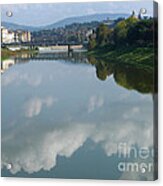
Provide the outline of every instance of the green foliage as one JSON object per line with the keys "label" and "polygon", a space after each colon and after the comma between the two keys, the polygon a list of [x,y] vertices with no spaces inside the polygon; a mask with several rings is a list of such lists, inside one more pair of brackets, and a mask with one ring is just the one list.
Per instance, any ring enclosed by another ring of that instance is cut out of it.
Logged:
{"label": "green foliage", "polygon": [[139,68],[139,66],[129,66],[128,64],[114,63],[111,62],[110,59],[103,59],[103,61],[100,57],[99,59],[93,56],[89,56],[89,62],[96,67],[96,75],[99,80],[104,81],[107,79],[109,79],[109,76],[113,75],[115,82],[119,85],[130,90],[137,90],[138,92],[145,93],[152,93],[155,91],[154,88],[154,82],[153,78],[154,72],[152,69],[147,69],[143,67],[144,68]]}
{"label": "green foliage", "polygon": [[96,37],[96,41],[98,45],[98,46],[102,47],[100,46],[104,46],[108,44],[109,42],[110,37],[111,33],[111,31],[108,27],[107,25],[103,24],[102,24],[97,28]]}
{"label": "green foliage", "polygon": [[109,47],[103,48],[97,48],[92,51],[91,51],[88,53],[91,57],[91,55],[97,58],[103,59],[112,63],[117,64],[122,64],[131,66],[136,68],[140,68],[148,70],[152,70],[154,66],[154,52],[153,48],[149,47],[139,47],[136,46],[132,47],[123,47],[113,48]]}
{"label": "green foliage", "polygon": [[153,19],[148,19],[150,20],[142,20],[138,22],[137,22],[130,26],[129,31],[128,29],[127,42],[131,45],[136,45],[134,44],[141,45],[151,45],[154,41],[153,42],[154,37],[153,36],[154,32]]}
{"label": "green foliage", "polygon": [[90,50],[95,48],[96,46],[96,42],[95,38],[90,38],[89,42],[88,47]]}
{"label": "green foliage", "polygon": [[99,63],[96,64],[96,74],[99,79],[103,81],[105,81],[107,79],[108,73],[107,65],[99,62]]}
{"label": "green foliage", "polygon": [[114,30],[114,41],[115,45],[120,45],[126,42],[127,30],[126,22],[124,21],[120,21],[122,22],[118,23]]}
{"label": "green foliage", "polygon": [[128,43],[126,43],[127,41],[128,32],[129,30],[131,25],[136,24],[134,23],[138,22],[138,18],[137,20],[135,17],[131,17],[127,19],[120,22],[115,26],[114,33],[114,39],[115,45],[123,45]]}
{"label": "green foliage", "polygon": [[104,47],[109,46],[113,46],[113,45],[117,47],[126,46],[133,46],[146,47],[150,47],[154,44],[154,31],[158,30],[154,28],[154,19],[152,18],[143,20],[141,19],[136,18],[135,16],[132,16],[127,19],[122,19],[121,21],[117,21],[117,23],[114,27],[113,29],[110,29],[108,25],[103,24],[99,25],[99,26],[96,31],[96,37],[94,37],[95,41],[90,40],[89,46],[90,44],[91,46],[89,49]]}

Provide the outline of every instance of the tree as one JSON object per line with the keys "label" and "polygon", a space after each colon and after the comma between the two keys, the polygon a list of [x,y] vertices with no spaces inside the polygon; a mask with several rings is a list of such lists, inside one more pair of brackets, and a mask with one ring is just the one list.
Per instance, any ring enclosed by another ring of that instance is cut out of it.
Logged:
{"label": "tree", "polygon": [[128,41],[128,42],[130,45],[134,45],[136,44],[140,46],[143,46],[148,44],[148,46],[153,43],[154,27],[154,23],[152,19],[147,19],[149,20],[139,20],[141,21],[134,23],[136,24],[131,25],[128,31],[128,37],[127,35]]}
{"label": "tree", "polygon": [[131,17],[128,18],[128,19],[121,21],[115,26],[114,33],[114,41],[115,45],[126,45],[127,43],[127,41],[128,31],[131,26],[132,25],[137,22],[138,22],[138,19],[133,16]]}
{"label": "tree", "polygon": [[96,43],[97,41],[98,46],[104,46],[108,44],[109,42],[110,36],[112,31],[109,29],[107,25],[103,24],[101,24],[97,29],[96,35],[97,33],[96,39]]}
{"label": "tree", "polygon": [[93,38],[90,37],[88,45],[88,47],[90,50],[95,48],[96,46],[96,40],[97,39]]}
{"label": "tree", "polygon": [[[153,18],[142,20],[144,19],[139,19],[135,17],[135,13],[133,12],[132,16],[126,19],[119,20],[117,21],[115,26],[110,29],[107,25],[103,24],[100,24],[96,31],[96,33],[90,38],[89,45],[89,49],[108,46],[119,46],[117,47],[128,46],[153,46],[154,40],[154,36],[158,36],[156,35],[158,34],[153,32],[158,30],[154,29],[154,22],[158,23],[152,19]],[[155,26],[157,29],[157,23]],[[155,38],[155,41],[157,41],[157,38]]]}

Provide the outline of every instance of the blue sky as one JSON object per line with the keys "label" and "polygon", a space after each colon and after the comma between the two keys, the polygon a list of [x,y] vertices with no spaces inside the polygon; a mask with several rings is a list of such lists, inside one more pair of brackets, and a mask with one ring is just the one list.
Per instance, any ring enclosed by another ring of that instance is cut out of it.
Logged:
{"label": "blue sky", "polygon": [[[152,7],[153,5],[151,0],[146,0],[142,1],[137,1],[115,2],[117,1],[111,2],[97,2],[91,3],[93,2],[81,3],[66,3],[34,4],[29,4],[1,5],[1,20],[4,21],[26,25],[35,26],[40,26],[54,23],[58,21],[68,17],[81,16],[90,14],[103,13],[131,13],[133,9],[137,12],[142,8],[146,8],[148,13],[148,14],[152,15],[153,11]],[[10,11],[14,12],[12,17],[7,17],[6,15],[6,11]]]}

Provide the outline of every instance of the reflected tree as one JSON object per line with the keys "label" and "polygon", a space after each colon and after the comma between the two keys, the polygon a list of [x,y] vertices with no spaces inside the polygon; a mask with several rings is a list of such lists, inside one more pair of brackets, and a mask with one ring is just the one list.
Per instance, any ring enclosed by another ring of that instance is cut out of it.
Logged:
{"label": "reflected tree", "polygon": [[114,78],[117,84],[119,84],[121,86],[130,90],[137,90],[138,92],[145,93],[152,93],[154,92],[154,88],[153,71],[149,71],[141,69],[137,69],[130,67],[123,67],[119,66],[115,68],[114,73]]}
{"label": "reflected tree", "polygon": [[110,63],[109,61],[100,60],[96,58],[93,56],[89,56],[88,61],[89,59],[89,63],[90,63],[96,67],[96,74],[97,78],[103,81],[105,81],[112,73],[114,78],[114,79],[117,84],[127,89],[131,90],[135,90],[141,93],[154,93],[154,81],[153,74],[154,76],[154,71],[150,69],[150,70],[143,69],[139,68],[137,68],[130,66],[123,66],[117,63],[117,64]]}

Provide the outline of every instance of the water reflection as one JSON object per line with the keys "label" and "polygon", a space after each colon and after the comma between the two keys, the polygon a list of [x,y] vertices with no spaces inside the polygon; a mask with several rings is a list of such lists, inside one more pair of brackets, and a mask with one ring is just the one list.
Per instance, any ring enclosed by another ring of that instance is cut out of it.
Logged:
{"label": "water reflection", "polygon": [[[13,66],[2,75],[2,176],[19,176],[42,177],[81,178],[108,179],[138,179],[153,180],[153,172],[148,172],[142,175],[140,172],[120,172],[117,167],[120,161],[130,162],[143,161],[132,156],[128,159],[118,157],[118,144],[123,143],[127,143],[129,147],[136,146],[137,148],[144,147],[153,148],[153,111],[152,107],[153,103],[151,95],[136,92],[151,93],[151,81],[147,81],[150,85],[137,84],[137,77],[132,79],[136,81],[131,84],[130,75],[123,69],[113,68],[105,63],[93,63],[84,56],[79,61],[80,65],[76,65],[78,57],[62,59],[58,54],[57,58],[52,59],[48,58],[43,60],[38,58],[29,58],[27,63]],[[98,78],[104,79],[110,74],[108,81],[99,81],[95,76],[96,72]],[[5,169],[9,162],[13,167],[9,170]],[[146,161],[150,163],[153,159],[150,156]],[[121,88],[117,83],[119,84],[128,89]]]}
{"label": "water reflection", "polygon": [[95,66],[96,68],[96,74],[97,78],[103,81],[107,80],[107,78],[113,74],[113,76],[117,84],[121,86],[130,90],[136,90],[141,93],[153,93],[154,91],[154,80],[153,76],[154,74],[153,70],[148,70],[133,68],[131,66],[117,65],[110,63],[107,61],[96,59],[95,57],[91,56],[90,55],[88,59],[85,54],[81,53],[74,53],[71,55],[68,53],[51,53],[49,54],[42,53],[38,54],[24,54],[16,56],[15,58],[3,60],[1,68],[3,72],[13,65],[16,64],[25,63],[34,60],[46,61],[47,60],[51,61],[56,60],[61,60],[65,62],[68,62],[76,64],[91,64]]}
{"label": "water reflection", "polygon": [[107,61],[96,59],[96,58],[91,56],[90,58],[89,56],[89,62],[94,65],[96,66],[96,74],[99,79],[103,81],[107,79],[109,76],[113,74],[114,78],[118,85],[122,86],[130,90],[136,90],[141,93],[153,93],[154,91],[154,74],[153,70],[147,70],[139,68],[133,68],[130,66],[110,63]]}

